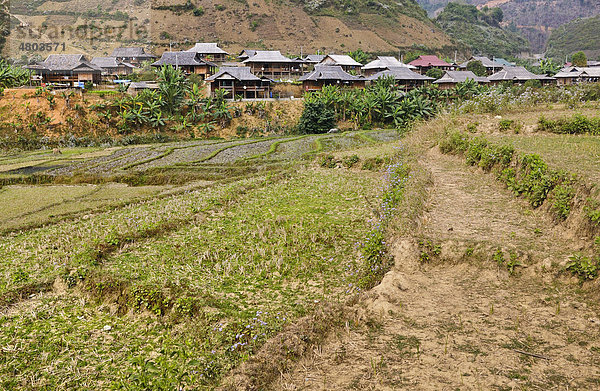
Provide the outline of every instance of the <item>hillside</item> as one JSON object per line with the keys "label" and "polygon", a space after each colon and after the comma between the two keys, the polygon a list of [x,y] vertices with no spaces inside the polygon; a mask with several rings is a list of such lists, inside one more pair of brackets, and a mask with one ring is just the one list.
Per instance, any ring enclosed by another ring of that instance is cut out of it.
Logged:
{"label": "hillside", "polygon": [[28,50],[22,44],[37,42],[60,43],[58,50],[62,51],[64,42],[66,51],[86,53],[92,55],[107,55],[115,46],[151,44],[156,52],[160,53],[171,45],[175,48],[188,48],[191,43],[199,41],[220,41],[232,54],[243,48],[272,48],[295,54],[314,52],[318,50],[343,52],[360,48],[372,52],[396,52],[400,48],[420,47],[439,51],[446,48],[446,52],[454,51],[453,41],[428,19],[426,13],[412,0],[400,3],[390,0],[375,2],[364,0],[351,2],[343,0],[283,0],[276,2],[265,0],[186,0],[169,1],[163,0],[116,0],[100,4],[91,0],[44,1],[14,0],[9,4],[14,23],[3,55],[15,58],[37,54],[43,58],[48,52]]}
{"label": "hillside", "polygon": [[[548,0],[544,1],[528,0],[465,0],[466,3],[478,6],[499,7],[504,11],[506,25],[511,25],[517,28],[532,44],[532,49],[536,52],[542,52],[552,30],[574,19],[594,16],[600,14],[600,2],[593,0]],[[417,0],[432,16],[437,15],[450,0]]]}
{"label": "hillside", "polygon": [[479,10],[474,6],[455,3],[451,3],[440,13],[436,20],[441,27],[450,35],[460,42],[468,46],[472,47],[475,53],[491,56],[511,56],[527,50],[528,46],[528,41],[517,33],[502,28],[500,24],[503,19],[502,13],[498,8],[490,9],[485,12]]}
{"label": "hillside", "polygon": [[600,40],[597,38],[600,37],[600,16],[589,18],[574,20],[560,27],[552,32],[548,41],[547,48],[547,55],[550,57],[557,57],[562,59],[565,56],[581,50],[585,52],[589,59],[597,59],[600,55]]}

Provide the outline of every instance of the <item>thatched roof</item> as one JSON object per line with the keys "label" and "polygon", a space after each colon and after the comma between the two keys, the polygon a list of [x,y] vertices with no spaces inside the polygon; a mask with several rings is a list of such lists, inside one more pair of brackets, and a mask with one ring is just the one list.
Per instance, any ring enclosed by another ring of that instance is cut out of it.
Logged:
{"label": "thatched roof", "polygon": [[411,65],[405,64],[394,57],[388,56],[378,56],[377,59],[369,63],[362,67],[363,70],[381,69],[400,68],[404,67],[405,68],[409,68],[414,69],[417,68]]}
{"label": "thatched roof", "polygon": [[317,65],[314,71],[307,74],[299,78],[300,81],[320,81],[322,80],[346,82],[354,81],[365,80],[362,76],[355,76],[350,74],[346,72],[339,66],[321,65]]}
{"label": "thatched roof", "polygon": [[159,66],[169,65],[178,66],[199,66],[206,65],[216,67],[216,64],[206,61],[201,58],[198,53],[185,51],[180,51],[178,52],[164,52],[159,60],[153,63],[152,66],[158,67]]}
{"label": "thatched roof", "polygon": [[363,65],[356,61],[351,57],[347,55],[337,55],[331,54],[325,56],[321,62],[322,65],[328,65],[349,66],[360,67]]}
{"label": "thatched roof", "polygon": [[406,67],[395,67],[379,72],[368,79],[373,81],[383,77],[392,77],[398,81],[409,81],[414,80],[431,81],[436,79],[412,71]]}
{"label": "thatched roof", "polygon": [[530,72],[523,67],[518,67],[505,67],[500,71],[488,77],[489,81],[516,81],[539,80],[552,80],[554,79],[545,75],[537,75]]}
{"label": "thatched roof", "polygon": [[480,77],[476,75],[470,71],[446,71],[443,77],[433,82],[435,84],[455,83],[459,83],[466,82],[468,79],[473,80],[479,83],[489,83],[488,78],[484,77]]}
{"label": "thatched roof", "polygon": [[256,51],[255,55],[242,62],[245,63],[290,63],[294,61],[284,56],[278,51]]}
{"label": "thatched roof", "polygon": [[417,67],[431,67],[429,66],[438,67],[449,67],[452,65],[433,55],[422,55],[408,64]]}
{"label": "thatched roof", "polygon": [[186,51],[191,52],[193,52],[201,54],[209,55],[220,54],[226,55],[230,54],[228,53],[219,47],[217,43],[196,43],[195,46],[188,50]]}
{"label": "thatched roof", "polygon": [[206,79],[206,81],[213,81],[221,79],[234,79],[238,81],[256,81],[265,80],[258,77],[252,73],[250,67],[221,67],[218,73]]}

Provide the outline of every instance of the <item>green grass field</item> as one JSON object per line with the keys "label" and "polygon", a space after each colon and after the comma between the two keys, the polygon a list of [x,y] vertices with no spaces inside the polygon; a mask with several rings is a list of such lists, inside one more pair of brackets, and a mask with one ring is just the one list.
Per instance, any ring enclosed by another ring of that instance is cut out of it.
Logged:
{"label": "green grass field", "polygon": [[[0,189],[0,221],[5,234],[0,240],[0,268],[1,324],[0,388],[10,390],[33,389],[179,389],[215,388],[224,374],[257,351],[263,343],[291,321],[309,313],[322,303],[344,301],[354,292],[361,277],[360,244],[371,230],[372,205],[378,205],[384,176],[376,170],[360,169],[364,160],[394,156],[399,136],[396,132],[368,133],[262,140],[121,148],[103,154],[100,150],[73,152],[64,167],[76,166],[72,176],[102,168],[99,175],[113,175],[118,171],[134,171],[151,177],[157,171],[152,162],[180,170],[230,170],[238,175],[216,180],[197,180],[167,185],[131,186],[120,183],[60,185],[66,178],[63,170],[53,183],[51,174],[43,174],[50,183],[41,185],[8,185]],[[324,153],[342,158],[355,155],[359,162],[352,168],[322,168],[317,157]],[[6,166],[30,161],[42,165],[56,156],[42,153],[6,156]],[[137,154],[148,168],[132,164],[131,154]],[[40,173],[18,174],[33,177]]]}

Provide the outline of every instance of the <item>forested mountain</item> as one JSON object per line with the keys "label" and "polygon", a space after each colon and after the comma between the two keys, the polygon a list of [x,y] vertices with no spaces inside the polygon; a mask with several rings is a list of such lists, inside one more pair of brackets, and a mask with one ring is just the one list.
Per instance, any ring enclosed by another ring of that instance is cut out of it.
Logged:
{"label": "forested mountain", "polygon": [[578,51],[584,51],[589,59],[597,60],[600,59],[600,16],[596,16],[591,18],[577,19],[570,22],[552,31],[548,42],[547,51],[548,56],[562,59],[566,56]]}
{"label": "forested mountain", "polygon": [[[500,7],[504,12],[504,23],[517,29],[530,41],[535,52],[542,52],[552,30],[574,19],[594,16],[600,14],[600,0],[546,0],[542,1],[536,0],[465,0],[460,2],[475,5],[479,7]],[[450,0],[417,0],[432,16],[437,15]]]}
{"label": "forested mountain", "polygon": [[439,14],[436,20],[445,31],[460,42],[472,48],[474,53],[489,56],[513,56],[528,50],[529,45],[526,39],[515,32],[502,28],[503,14],[502,10],[498,8],[489,8],[479,11],[475,6],[456,3],[451,3]]}

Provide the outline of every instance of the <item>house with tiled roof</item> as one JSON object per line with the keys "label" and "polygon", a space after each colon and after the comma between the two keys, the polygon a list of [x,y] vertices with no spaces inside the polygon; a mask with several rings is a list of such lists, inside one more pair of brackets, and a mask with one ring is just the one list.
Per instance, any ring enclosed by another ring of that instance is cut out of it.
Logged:
{"label": "house with tiled roof", "polygon": [[413,71],[407,67],[391,67],[372,75],[367,79],[374,83],[381,78],[393,78],[398,86],[406,91],[430,83],[436,79]]}
{"label": "house with tiled roof", "polygon": [[475,61],[480,61],[486,69],[488,76],[493,74],[501,69],[506,65],[494,60],[496,59],[492,60],[487,57],[483,56],[473,56],[467,61],[459,65],[459,69],[464,71],[467,70],[467,66],[470,62]]}
{"label": "house with tiled roof", "polygon": [[271,80],[265,77],[260,77],[253,74],[250,67],[221,67],[218,73],[206,79],[210,84],[211,95],[214,95],[217,90],[225,90],[227,98],[232,99],[240,95],[244,99],[265,99],[271,97]]}
{"label": "house with tiled roof", "polygon": [[303,82],[303,89],[306,91],[316,91],[321,90],[324,86],[335,85],[342,87],[357,88],[364,88],[366,80],[364,77],[352,75],[343,70],[342,66],[322,65],[316,65],[313,71],[303,76],[298,80]]}
{"label": "house with tiled roof", "polygon": [[407,64],[416,67],[417,71],[422,74],[426,74],[428,70],[435,68],[440,69],[446,71],[453,70],[453,65],[448,63],[434,55],[422,55]]}
{"label": "house with tiled roof", "polygon": [[[256,51],[254,54],[242,62],[245,66],[249,67],[252,73],[258,76],[262,76],[272,79],[289,79],[301,76],[302,74],[302,67],[300,63],[282,55],[279,51]],[[247,55],[250,55],[249,51],[245,51]]]}
{"label": "house with tiled roof", "polygon": [[190,52],[198,53],[199,57],[208,61],[221,63],[225,61],[229,53],[220,48],[217,43],[196,43],[195,46],[186,51]]}
{"label": "house with tiled roof", "polygon": [[200,57],[198,53],[186,51],[180,51],[176,52],[164,52],[160,59],[152,64],[153,67],[160,67],[170,65],[189,74],[195,74],[199,75],[204,79],[216,73],[218,68],[216,64],[208,61]]}
{"label": "house with tiled roof", "polygon": [[568,67],[564,68],[553,77],[557,80],[557,85],[568,85],[589,82],[600,82],[600,67]]}
{"label": "house with tiled roof", "polygon": [[102,76],[106,78],[112,78],[116,77],[129,75],[133,72],[136,67],[134,65],[117,60],[115,57],[96,57],[91,60],[92,64],[102,69]]}
{"label": "house with tiled roof", "polygon": [[368,77],[383,71],[388,70],[394,68],[398,68],[415,69],[417,68],[411,65],[405,64],[394,57],[390,56],[378,56],[376,60],[372,61],[369,63],[362,67],[363,74]]}
{"label": "house with tiled roof", "polygon": [[500,71],[488,77],[488,80],[493,84],[498,84],[504,82],[511,82],[514,84],[523,84],[530,80],[539,80],[543,84],[551,84],[555,82],[555,78],[544,75],[537,75],[528,71],[528,70],[521,66],[516,66],[512,67],[505,67]]}
{"label": "house with tiled roof", "polygon": [[120,61],[131,64],[139,68],[144,62],[150,61],[154,61],[157,57],[153,53],[147,52],[145,48],[141,47],[121,47],[113,50],[113,51],[110,57],[113,57]]}
{"label": "house with tiled roof", "polygon": [[81,84],[90,82],[96,84],[101,82],[102,68],[92,64],[83,54],[50,54],[45,61],[25,67],[41,77],[41,83],[46,84],[61,85],[71,87],[79,87]]}
{"label": "house with tiled roof", "polygon": [[330,54],[325,56],[319,64],[319,65],[332,66],[339,66],[346,72],[354,72],[360,75],[361,71],[362,64],[356,61],[348,55],[340,55]]}
{"label": "house with tiled roof", "polygon": [[446,71],[444,75],[439,79],[432,83],[439,85],[440,89],[449,89],[454,88],[457,84],[466,82],[468,80],[472,80],[478,83],[486,84],[490,82],[487,77],[480,77],[476,75],[470,71]]}

